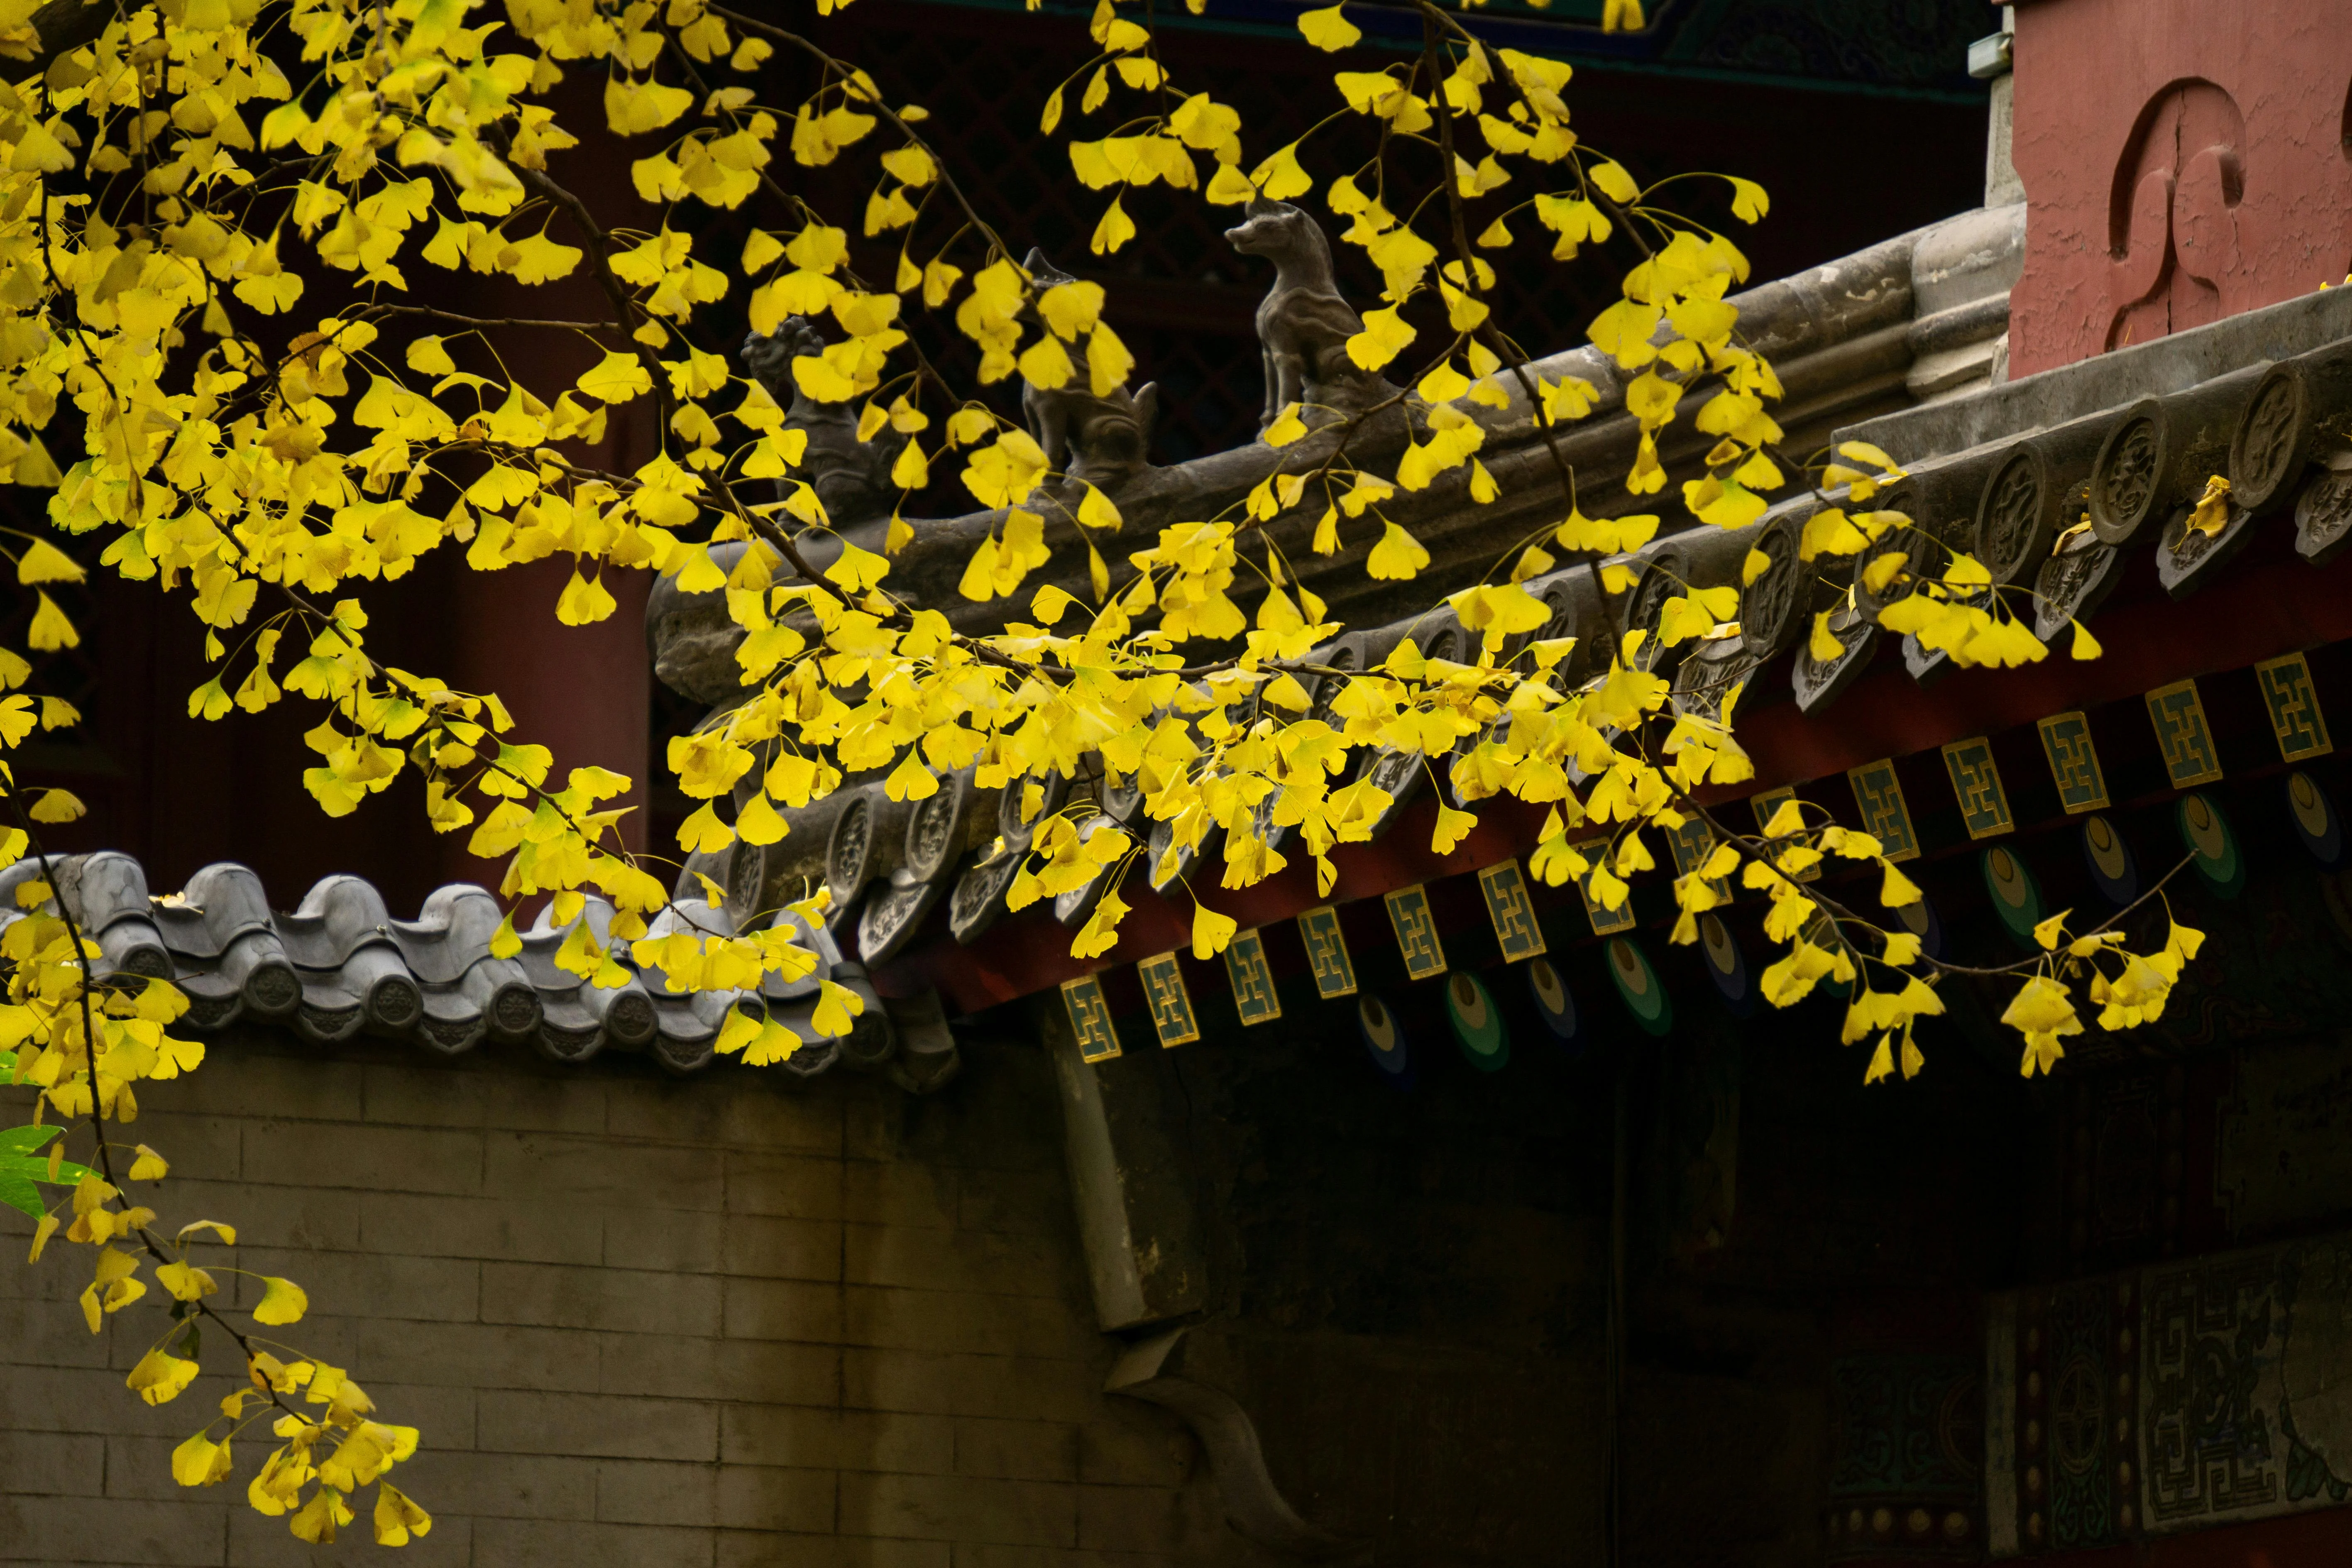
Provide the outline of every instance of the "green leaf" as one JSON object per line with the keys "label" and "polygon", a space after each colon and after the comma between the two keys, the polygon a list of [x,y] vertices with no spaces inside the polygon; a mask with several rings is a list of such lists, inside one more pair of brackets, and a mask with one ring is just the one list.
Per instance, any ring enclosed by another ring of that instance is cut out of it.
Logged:
{"label": "green leaf", "polygon": [[[37,1152],[63,1131],[56,1126],[26,1126],[0,1131],[0,1201],[37,1220],[47,1211],[34,1184],[51,1182],[46,1158],[37,1157]],[[56,1179],[56,1184],[74,1184],[89,1173],[85,1166],[69,1162],[62,1163]]]}

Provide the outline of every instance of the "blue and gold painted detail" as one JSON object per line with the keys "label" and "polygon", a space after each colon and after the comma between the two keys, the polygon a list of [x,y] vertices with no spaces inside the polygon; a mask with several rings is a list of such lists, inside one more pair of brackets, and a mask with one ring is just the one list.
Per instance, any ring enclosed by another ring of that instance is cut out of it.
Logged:
{"label": "blue and gold painted detail", "polygon": [[1673,1006],[1661,980],[1638,944],[1631,939],[1617,936],[1606,942],[1604,957],[1610,975],[1622,999],[1638,1025],[1652,1036],[1664,1036],[1673,1026]]}
{"label": "blue and gold painted detail", "polygon": [[1358,982],[1336,909],[1327,905],[1307,910],[1296,917],[1319,999],[1328,1000],[1356,994]]}
{"label": "blue and gold painted detail", "polygon": [[2331,869],[2337,868],[2344,858],[2345,837],[2341,819],[2326,790],[2302,770],[2289,773],[2285,784],[2289,816],[2303,845],[2319,865]]}
{"label": "blue and gold painted detail", "polygon": [[1490,994],[1476,977],[1464,971],[1450,975],[1445,987],[1445,1005],[1448,1023],[1466,1059],[1479,1070],[1492,1072],[1506,1066],[1509,1058],[1508,1031]]}
{"label": "blue and gold painted detail", "polygon": [[1199,1022],[1175,952],[1171,952],[1139,960],[1138,970],[1159,1042],[1165,1049],[1199,1040]]}
{"label": "blue and gold painted detail", "polygon": [[2086,868],[2093,884],[2105,899],[2118,906],[2128,905],[2140,896],[2141,886],[2135,856],[2128,843],[2114,822],[2106,816],[2095,814],[2084,821],[2082,841]]}
{"label": "blue and gold painted detail", "polygon": [[[1687,815],[1678,826],[1664,830],[1677,878],[1692,875],[1702,869],[1715,849],[1717,841],[1712,828],[1705,819],[1696,815]],[[1718,897],[1727,901],[1732,897],[1727,880],[1717,877],[1707,883]]]}
{"label": "blue and gold painted detail", "polygon": [[1549,949],[1532,908],[1528,887],[1517,858],[1480,870],[1477,878],[1502,958],[1508,963],[1541,956]]}
{"label": "blue and gold painted detail", "polygon": [[1983,851],[1980,863],[1983,879],[1996,913],[2005,928],[2022,943],[2038,948],[2032,930],[2043,918],[2042,900],[2037,879],[2020,854],[2011,847],[2000,846]]}
{"label": "blue and gold painted detail", "polygon": [[1883,759],[1848,770],[1847,776],[1859,809],[1863,830],[1878,839],[1888,860],[1897,862],[1914,859],[1920,854],[1917,838],[1893,760]]}
{"label": "blue and gold painted detail", "polygon": [[1979,736],[1945,744],[1942,753],[1962,817],[1971,839],[1981,839],[2011,832],[2014,825],[2005,790],[1987,737]]}
{"label": "blue and gold painted detail", "polygon": [[1399,1089],[1412,1087],[1415,1075],[1408,1042],[1401,1022],[1391,1008],[1378,995],[1368,994],[1358,997],[1357,1009],[1360,1036],[1371,1059],[1386,1081]]}
{"label": "blue and gold painted detail", "polygon": [[1255,928],[1236,933],[1229,943],[1223,956],[1240,1022],[1244,1027],[1280,1019],[1281,1006],[1259,931]]}
{"label": "blue and gold painted detail", "polygon": [[1119,1057],[1121,1050],[1098,978],[1092,974],[1063,982],[1060,990],[1083,1061],[1095,1062]]}
{"label": "blue and gold painted detail", "polygon": [[1736,935],[1717,915],[1711,911],[1700,915],[1697,921],[1697,947],[1711,980],[1734,1015],[1744,1018],[1753,1013],[1756,998],[1743,952]]}
{"label": "blue and gold painted detail", "polygon": [[[1630,891],[1622,903],[1614,910],[1605,908],[1591,892],[1591,871],[1588,871],[1574,879],[1593,933],[1600,937],[1632,929],[1637,924]],[[1573,846],[1576,852],[1589,861],[1597,862],[1606,848],[1608,840],[1596,837]]]}
{"label": "blue and gold painted detail", "polygon": [[2183,796],[2175,810],[2181,840],[2197,870],[2213,892],[2225,899],[2231,898],[2242,888],[2245,875],[2244,858],[2236,837],[2217,800],[2200,791]]}
{"label": "blue and gold painted detail", "polygon": [[2186,789],[2220,780],[2223,773],[2194,678],[2153,689],[2146,694],[2146,701],[2170,784],[2174,789]]}
{"label": "blue and gold painted detail", "polygon": [[2104,773],[2084,712],[2075,710],[2046,716],[2038,722],[2039,735],[2063,811],[2070,815],[2105,810],[2110,803]]}
{"label": "blue and gold painted detail", "polygon": [[1386,907],[1408,977],[1417,982],[1444,973],[1448,966],[1423,886],[1416,885],[1389,892],[1385,897]]}
{"label": "blue and gold painted detail", "polygon": [[2332,752],[2333,747],[2305,656],[2300,652],[2257,663],[2253,668],[2283,760],[2293,763]]}
{"label": "blue and gold painted detail", "polygon": [[1547,1029],[1563,1044],[1572,1044],[1579,1038],[1580,1022],[1574,999],[1559,969],[1548,958],[1538,958],[1524,966],[1528,984],[1538,1016]]}

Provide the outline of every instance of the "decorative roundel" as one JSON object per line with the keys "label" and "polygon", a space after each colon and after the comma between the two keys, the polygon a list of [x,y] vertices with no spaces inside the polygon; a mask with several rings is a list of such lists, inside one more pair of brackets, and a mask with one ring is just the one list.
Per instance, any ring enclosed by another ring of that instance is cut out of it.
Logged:
{"label": "decorative roundel", "polygon": [[1932,958],[1940,958],[1943,953],[1943,935],[1940,921],[1930,900],[1923,891],[1914,901],[1892,910],[1895,924],[1920,940],[1922,952]]}
{"label": "decorative roundel", "polygon": [[873,814],[870,793],[862,790],[852,796],[833,825],[826,851],[827,879],[832,895],[832,921],[840,921],[854,906],[872,876],[874,853]]}
{"label": "decorative roundel", "polygon": [[2042,465],[2030,447],[2021,441],[1988,482],[1978,510],[1978,556],[1998,584],[2011,582],[2029,564],[2036,565],[2047,552],[2050,514],[2053,510],[2046,497]]}
{"label": "decorative roundel", "polygon": [[1496,1071],[1507,1064],[1509,1058],[1508,1031],[1493,999],[1478,978],[1458,970],[1449,977],[1445,989],[1445,1005],[1448,1022],[1465,1058],[1481,1071]]}
{"label": "decorative roundel", "polygon": [[1735,1016],[1745,1016],[1753,1009],[1755,999],[1743,952],[1735,935],[1715,913],[1704,913],[1697,920],[1698,946],[1710,978]]}
{"label": "decorative roundel", "polygon": [[1407,1041],[1401,1024],[1391,1008],[1377,995],[1367,994],[1360,995],[1358,1002],[1358,1021],[1360,1037],[1373,1062],[1387,1081],[1398,1089],[1410,1088],[1414,1077]]}
{"label": "decorative roundel", "polygon": [[1665,1035],[1673,1026],[1672,1005],[1661,981],[1640,948],[1630,938],[1611,938],[1605,947],[1607,965],[1612,982],[1638,1025],[1654,1037]]}
{"label": "decorative roundel", "polygon": [[2140,896],[2141,885],[2135,858],[2129,845],[2112,821],[2104,815],[2092,815],[2083,824],[2082,841],[2086,866],[2093,883],[2103,896],[2118,907],[2130,904]]}
{"label": "decorative roundel", "polygon": [[1739,615],[1743,644],[1750,653],[1766,659],[1779,653],[1796,638],[1804,609],[1810,605],[1810,567],[1800,561],[1802,517],[1791,513],[1776,518],[1757,534],[1752,548],[1766,557],[1767,568],[1741,589]]}
{"label": "decorative roundel", "polygon": [[2218,803],[2200,791],[2182,797],[2176,809],[2182,843],[2192,858],[2194,867],[2214,892],[2226,899],[2235,896],[2244,881],[2244,860],[2234,836]]}
{"label": "decorative roundel", "polygon": [[2278,364],[2266,374],[2252,396],[2233,435],[2228,468],[2234,499],[2250,509],[2266,506],[2304,467],[2310,424],[2303,417],[2305,400],[2303,383],[2289,364]]}
{"label": "decorative roundel", "polygon": [[2305,848],[2323,868],[2335,868],[2343,861],[2344,837],[2341,820],[2326,791],[2306,773],[2297,769],[2287,776],[2286,790],[2291,819]]}
{"label": "decorative roundel", "polygon": [[2041,891],[2030,868],[2014,850],[2002,845],[1985,851],[1980,861],[1983,877],[1997,915],[2011,934],[2026,944],[2033,944],[2033,929],[2043,917]]}
{"label": "decorative roundel", "polygon": [[1563,976],[1549,958],[1538,957],[1528,962],[1524,968],[1532,999],[1546,1028],[1563,1044],[1574,1044],[1578,1037],[1580,1023],[1574,1001]]}
{"label": "decorative roundel", "polygon": [[[1024,775],[1009,779],[998,802],[998,831],[1011,847],[1025,849],[1030,844],[1039,823],[1061,810],[1068,791],[1068,779],[1058,771],[1046,773],[1041,778]],[[1026,803],[1026,786],[1032,784],[1039,786],[1040,795],[1037,811],[1024,820],[1022,810]]]}
{"label": "decorative roundel", "polygon": [[2146,408],[2147,401],[2107,435],[2095,467],[2092,484],[2090,515],[2096,538],[2110,544],[2126,543],[2159,501],[2161,444],[2158,422],[2160,405]]}

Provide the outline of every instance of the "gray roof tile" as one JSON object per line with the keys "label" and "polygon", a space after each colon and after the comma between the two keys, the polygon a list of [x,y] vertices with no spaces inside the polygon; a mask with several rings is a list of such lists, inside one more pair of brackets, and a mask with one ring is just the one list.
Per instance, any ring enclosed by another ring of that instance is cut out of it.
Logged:
{"label": "gray roof tile", "polygon": [[[845,962],[831,933],[787,911],[779,916],[818,957],[809,974],[788,984],[772,978],[757,992],[673,993],[660,970],[640,968],[609,932],[613,906],[592,894],[579,918],[629,974],[623,985],[598,988],[556,965],[555,954],[578,921],[554,926],[544,909],[511,960],[488,952],[504,913],[489,891],[470,884],[446,885],[428,897],[415,921],[393,919],[375,886],[353,875],[331,876],[312,886],[291,912],[273,910],[257,876],[233,862],[205,866],[178,895],[154,897],[140,862],[118,851],[50,858],[57,899],[102,951],[94,970],[169,978],[191,998],[184,1027],[202,1035],[244,1021],[288,1026],[312,1044],[335,1045],[364,1035],[412,1043],[436,1056],[457,1056],[488,1041],[529,1045],[556,1062],[583,1063],[605,1049],[646,1054],[673,1073],[700,1072],[716,1059],[715,1044],[731,1009],[761,1006],[808,1042],[773,1070],[809,1079],[836,1066],[887,1070],[911,1090],[927,1093],[954,1077],[957,1049],[934,997],[885,1004],[856,963]],[[812,1024],[822,982],[829,978],[857,995],[865,1010],[846,1040],[821,1039]],[[683,911],[664,911],[651,925],[657,937],[688,923],[707,935],[735,935],[736,917],[726,908],[709,909],[697,892]],[[0,930],[22,917],[16,890],[45,875],[38,859],[0,868]],[[894,1015],[909,1015],[903,1036]]]}

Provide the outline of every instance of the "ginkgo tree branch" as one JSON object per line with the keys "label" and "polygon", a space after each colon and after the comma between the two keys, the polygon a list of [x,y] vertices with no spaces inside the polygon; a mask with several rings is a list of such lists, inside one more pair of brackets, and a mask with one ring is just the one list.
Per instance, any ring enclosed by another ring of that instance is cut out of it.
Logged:
{"label": "ginkgo tree branch", "polygon": [[[1435,81],[1443,61],[1438,32],[1440,24],[1460,27],[1428,0],[1414,0],[1423,18],[1423,55],[1439,101],[1435,108],[1444,186],[1447,198],[1451,231],[1465,295],[1474,297],[1486,291],[1480,285],[1457,171],[1460,164],[1454,140],[1452,106],[1444,102]],[[1496,331],[1490,310],[1481,322],[1482,337],[1512,374],[1528,405],[1530,418],[1543,442],[1564,497],[1572,510],[1577,507],[1577,486],[1572,468],[1566,458],[1551,413],[1529,375],[1523,356]],[[1613,658],[1622,658],[1624,630],[1612,595],[1604,592],[1598,596]],[[1597,563],[1600,552],[1591,554]]]}
{"label": "ginkgo tree branch", "polygon": [[[104,1108],[98,1090],[98,1030],[89,1003],[93,988],[115,989],[91,973],[87,940],[58,884],[51,857],[24,809],[21,787],[7,792],[11,806],[32,855],[41,866],[43,879],[67,932],[80,979],[76,990],[76,1001],[83,1028],[82,1053],[89,1079],[89,1120],[100,1178],[119,1195],[123,1195],[122,1183],[115,1173],[111,1142],[106,1136]],[[190,1300],[174,1299],[213,1322],[236,1342],[251,1365],[254,1357],[248,1337],[200,1295]],[[147,1226],[122,1234],[136,1234],[142,1249],[159,1265],[182,1260],[163,1246]],[[270,1405],[300,1420],[300,1413],[282,1403],[274,1388],[266,1389]],[[167,984],[147,978],[143,985]]]}
{"label": "ginkgo tree branch", "polygon": [[372,321],[381,319],[408,318],[427,320],[474,329],[541,329],[587,331],[626,330],[625,322],[610,320],[571,320],[473,316],[439,308],[380,301],[360,306],[351,312],[352,319]]}
{"label": "ginkgo tree branch", "polygon": [[[929,158],[939,177],[964,213],[968,223],[981,231],[992,251],[1010,260],[1014,253],[970,200],[938,152],[877,90],[869,99],[861,86],[857,93],[910,144],[921,148]],[[712,5],[709,12],[747,33],[783,44],[814,60],[825,71],[855,85],[861,73],[802,35],[724,6]]]}
{"label": "ginkgo tree branch", "polygon": [[596,282],[614,311],[618,329],[628,332],[631,348],[650,379],[666,434],[670,401],[667,376],[653,348],[636,338],[627,322],[645,314],[610,267],[610,238],[583,200],[541,170],[511,163],[521,183],[563,210],[579,231]]}

